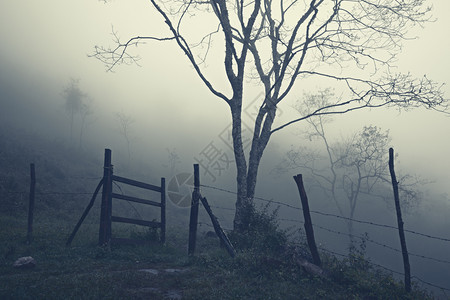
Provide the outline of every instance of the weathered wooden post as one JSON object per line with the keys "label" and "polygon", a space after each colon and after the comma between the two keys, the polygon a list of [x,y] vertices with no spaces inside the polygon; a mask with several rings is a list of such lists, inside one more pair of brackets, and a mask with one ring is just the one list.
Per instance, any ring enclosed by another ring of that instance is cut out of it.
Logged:
{"label": "weathered wooden post", "polygon": [[216,216],[214,215],[208,202],[206,198],[200,196],[200,199],[205,209],[210,217],[214,229],[216,234],[219,238],[221,242],[221,246],[222,244],[226,249],[230,256],[233,257],[235,256],[235,250],[227,236],[221,227]]}
{"label": "weathered wooden post", "polygon": [[404,223],[402,219],[401,210],[399,199],[398,183],[396,177],[394,167],[394,152],[393,148],[389,148],[389,166],[392,183],[393,187],[395,204],[397,216],[397,220],[398,226],[403,259],[405,276],[405,288],[406,292],[411,292],[411,281],[410,268],[409,257],[407,249],[404,231],[404,226],[403,228]]}
{"label": "weathered wooden post", "polygon": [[166,207],[165,182],[165,178],[161,178],[161,235],[160,239],[162,244],[166,243],[165,242],[166,230]]}
{"label": "weathered wooden post", "polygon": [[103,184],[103,179],[101,179],[95,190],[93,195],[89,203],[75,227],[68,239],[66,243],[66,246],[69,246],[73,240],[77,232],[84,220],[88,214],[94,203],[98,193]]}
{"label": "weathered wooden post", "polygon": [[35,193],[35,186],[36,182],[35,175],[35,166],[32,162],[30,165],[30,182],[29,203],[28,218],[27,239],[27,243],[30,244],[32,240],[33,222],[34,211]]}
{"label": "weathered wooden post", "polygon": [[105,149],[104,160],[103,188],[102,191],[101,213],[100,218],[99,241],[99,246],[109,245],[111,237],[111,215],[112,211],[111,204],[112,200],[111,196],[112,190],[112,174],[111,153],[111,149]]}
{"label": "weathered wooden post", "polygon": [[188,251],[188,255],[193,255],[195,251],[196,241],[196,235],[197,231],[198,219],[199,201],[200,193],[199,189],[200,189],[199,166],[198,164],[194,164],[194,190],[192,194],[191,209],[190,213],[189,236]]}
{"label": "weathered wooden post", "polygon": [[308,201],[306,193],[304,187],[301,174],[299,174],[293,177],[297,185],[300,195],[303,211],[304,221],[305,221],[304,225],[307,238],[308,245],[310,249],[314,264],[321,267],[321,260],[317,248],[315,241],[314,233],[310,214]]}

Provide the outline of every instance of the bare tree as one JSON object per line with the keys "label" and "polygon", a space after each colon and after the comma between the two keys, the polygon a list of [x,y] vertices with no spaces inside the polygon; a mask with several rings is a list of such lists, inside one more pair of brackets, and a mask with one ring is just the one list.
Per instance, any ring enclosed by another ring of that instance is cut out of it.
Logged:
{"label": "bare tree", "polygon": [[[360,198],[365,197],[373,200],[382,199],[387,202],[391,199],[388,162],[388,151],[391,140],[388,130],[383,132],[378,126],[365,126],[359,131],[348,136],[339,141],[332,142],[327,134],[327,124],[332,121],[330,116],[321,115],[307,120],[310,128],[305,134],[307,139],[320,142],[313,148],[301,147],[297,149],[291,149],[286,155],[282,163],[277,167],[277,171],[300,170],[309,174],[313,182],[312,187],[324,193],[325,197],[332,200],[341,216],[349,218],[347,223],[351,246],[353,242],[353,220]],[[403,195],[404,205],[409,206],[418,201],[420,194],[418,187],[425,182],[410,175],[400,176],[399,187]],[[334,96],[329,88],[314,95],[305,95],[305,101],[297,104],[297,108],[301,110],[305,106],[305,102],[309,102],[311,106],[316,105],[325,105]]]}
{"label": "bare tree", "polygon": [[[253,202],[259,165],[264,151],[272,134],[290,125],[317,115],[338,114],[369,107],[393,106],[403,108],[423,106],[428,108],[444,110],[446,103],[439,85],[425,77],[416,79],[407,74],[392,74],[391,68],[409,28],[416,25],[421,25],[429,20],[430,8],[425,6],[425,0],[359,0],[279,0],[238,0],[234,1],[218,0],[171,0],[167,1],[150,0],[151,5],[160,15],[169,30],[169,36],[135,36],[122,43],[115,33],[115,47],[96,47],[93,56],[105,63],[109,71],[120,64],[129,64],[137,62],[137,57],[131,53],[131,46],[150,40],[168,42],[176,45],[186,57],[203,83],[213,95],[225,102],[231,111],[233,147],[237,171],[237,196],[234,226],[236,230],[245,230],[249,224],[249,217],[253,209]],[[311,78],[322,78],[329,84],[334,81],[342,95],[328,106],[320,107],[285,124],[273,126],[278,106],[295,87]],[[245,153],[243,144],[241,114],[247,85],[257,81],[264,92],[255,122],[250,153]],[[207,54],[217,41],[222,45],[224,56],[217,61],[225,63],[223,71],[230,87],[226,90],[219,90],[217,83],[212,82],[203,63],[212,58]],[[203,25],[192,30],[187,23]]]}
{"label": "bare tree", "polygon": [[170,177],[174,176],[177,168],[176,165],[180,163],[181,163],[180,157],[179,156],[175,148],[171,149],[167,148],[166,149],[168,156],[168,163],[166,164],[162,164],[163,167],[169,169],[170,171]]}
{"label": "bare tree", "polygon": [[123,112],[119,112],[117,113],[116,114],[116,118],[119,124],[119,132],[125,140],[127,149],[128,157],[128,164],[130,164],[131,158],[131,152],[130,148],[131,138],[131,125],[136,121],[129,115],[127,115]]}
{"label": "bare tree", "polygon": [[87,119],[93,114],[92,103],[92,99],[88,99],[90,100],[87,102],[83,102],[81,105],[80,111],[79,111],[81,119],[80,126],[79,145],[80,150],[82,147],[82,141],[85,127],[87,126]]}
{"label": "bare tree", "polygon": [[74,118],[76,114],[82,113],[83,107],[83,99],[87,95],[81,91],[79,87],[79,80],[75,79],[71,79],[69,86],[65,88],[63,93],[65,100],[65,107],[66,111],[69,115],[70,119],[70,139],[72,142],[73,136],[73,130]]}

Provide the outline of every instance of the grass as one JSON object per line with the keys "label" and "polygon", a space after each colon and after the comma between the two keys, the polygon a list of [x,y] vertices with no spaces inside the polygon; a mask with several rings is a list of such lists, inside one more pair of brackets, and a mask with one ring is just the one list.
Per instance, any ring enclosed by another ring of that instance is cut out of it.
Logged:
{"label": "grass", "polygon": [[[373,268],[364,257],[363,249],[353,251],[349,258],[341,260],[329,255],[321,255],[328,273],[327,278],[319,278],[308,273],[295,262],[295,256],[308,254],[306,248],[300,245],[294,246],[290,245],[287,233],[277,228],[274,215],[258,213],[254,219],[252,229],[246,234],[231,234],[230,238],[238,250],[236,257],[232,258],[220,247],[217,239],[204,237],[200,233],[195,257],[188,257],[186,253],[187,237],[180,229],[170,228],[168,232],[167,243],[163,246],[156,242],[154,232],[139,231],[135,228],[128,230],[117,228],[116,233],[146,240],[144,245],[113,246],[109,250],[97,246],[98,224],[83,224],[71,247],[65,247],[65,242],[76,221],[72,218],[63,218],[57,221],[43,218],[35,224],[34,238],[30,246],[26,242],[26,216],[0,214],[0,294],[0,299],[170,299],[182,294],[183,299],[432,299],[427,293],[416,289],[409,295],[405,294],[402,283],[397,281],[390,275]],[[12,268],[13,262],[20,256],[33,256],[37,263],[36,268],[25,270]],[[140,269],[158,270],[158,276]],[[166,272],[165,269],[176,269],[180,272]]]}
{"label": "grass", "polygon": [[[181,294],[183,299],[432,299],[430,295],[415,287],[412,293],[406,294],[401,283],[388,274],[373,267],[364,255],[364,247],[353,250],[347,258],[341,259],[321,252],[323,265],[328,275],[323,278],[309,274],[297,262],[298,257],[310,260],[308,248],[301,242],[293,246],[291,237],[277,226],[276,214],[264,210],[253,215],[249,231],[244,234],[230,233],[230,238],[237,251],[236,257],[231,259],[216,238],[208,238],[202,232],[198,235],[196,256],[187,257],[187,228],[170,227],[185,215],[169,210],[166,246],[156,242],[157,234],[130,226],[113,226],[113,235],[117,237],[131,237],[146,241],[144,245],[112,246],[108,248],[97,247],[98,237],[99,205],[93,207],[70,247],[65,247],[66,240],[81,215],[98,180],[76,179],[75,174],[91,177],[97,177],[101,162],[95,161],[87,154],[78,153],[41,139],[31,141],[14,134],[0,133],[0,147],[3,151],[0,160],[0,299],[177,299]],[[33,239],[31,244],[26,244],[28,172],[29,161],[34,161],[38,167],[37,193]],[[24,256],[31,256],[38,262],[35,268],[25,270],[13,268],[14,260]],[[55,188],[59,193],[47,193]],[[165,272],[168,268],[180,272]],[[84,195],[70,195],[75,191]],[[120,210],[131,209],[125,205]]]}
{"label": "grass", "polygon": [[[149,268],[168,268],[181,267],[186,264],[186,260],[179,259],[181,250],[171,246],[163,246],[151,241],[141,246],[123,246],[106,249],[97,246],[95,233],[97,228],[91,227],[80,234],[72,247],[65,247],[65,242],[71,229],[69,224],[60,224],[54,227],[50,223],[44,224],[36,224],[34,237],[32,243],[28,245],[23,233],[26,223],[14,218],[2,216],[0,220],[0,226],[9,230],[2,230],[0,238],[3,242],[0,251],[0,299],[124,299],[141,288],[147,287],[154,287],[163,290],[172,286],[173,282],[164,276],[155,276],[137,270]],[[37,264],[35,268],[26,270],[16,269],[12,267],[13,260],[23,256],[31,256],[36,259]]]}

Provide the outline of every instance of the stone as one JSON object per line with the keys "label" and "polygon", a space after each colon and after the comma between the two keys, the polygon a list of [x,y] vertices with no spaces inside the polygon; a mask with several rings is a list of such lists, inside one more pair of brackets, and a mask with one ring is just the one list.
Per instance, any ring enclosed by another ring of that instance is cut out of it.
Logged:
{"label": "stone", "polygon": [[155,269],[141,269],[138,271],[142,272],[151,273],[149,274],[158,275],[159,273],[159,271]]}
{"label": "stone", "polygon": [[28,257],[21,257],[16,260],[13,265],[13,267],[23,269],[27,269],[34,268],[36,265],[36,261],[30,256],[26,256]]}

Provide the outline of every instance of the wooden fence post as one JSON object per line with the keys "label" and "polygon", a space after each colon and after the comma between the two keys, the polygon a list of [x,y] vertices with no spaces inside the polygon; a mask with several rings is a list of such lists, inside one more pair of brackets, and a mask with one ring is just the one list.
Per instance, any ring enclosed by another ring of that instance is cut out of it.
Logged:
{"label": "wooden fence post", "polygon": [[84,220],[88,214],[94,203],[98,193],[103,184],[103,179],[101,179],[95,190],[93,195],[88,205],[82,215],[68,239],[66,243],[66,246],[69,246],[74,238],[77,232]]}
{"label": "wooden fence post", "polygon": [[227,236],[221,227],[216,216],[214,215],[206,198],[201,196],[200,195],[200,200],[201,200],[204,207],[210,217],[214,229],[216,234],[219,238],[221,242],[221,246],[222,244],[226,249],[230,256],[233,257],[235,256],[235,250]]}
{"label": "wooden fence post", "polygon": [[165,182],[165,178],[161,178],[161,235],[160,239],[162,244],[166,243],[165,242],[166,230],[166,207]]}
{"label": "wooden fence post", "polygon": [[30,244],[32,240],[33,222],[34,211],[35,193],[35,186],[36,182],[35,175],[35,167],[34,163],[30,163],[30,182],[29,203],[28,218],[27,239],[27,243]]}
{"label": "wooden fence post", "polygon": [[102,191],[101,213],[100,218],[99,241],[99,246],[109,245],[111,237],[111,214],[112,210],[111,208],[112,176],[111,153],[111,149],[105,149],[104,160],[103,188]]}
{"label": "wooden fence post", "polygon": [[195,251],[196,241],[196,237],[198,221],[199,200],[200,194],[199,189],[200,185],[199,170],[199,165],[194,163],[194,190],[192,194],[191,209],[190,213],[189,236],[188,251],[188,255],[193,255]]}
{"label": "wooden fence post", "polygon": [[300,195],[302,205],[303,209],[303,214],[305,223],[304,224],[307,240],[313,259],[314,264],[321,267],[321,260],[317,248],[315,241],[314,233],[310,214],[308,201],[306,193],[304,187],[301,174],[299,174],[293,177],[297,185]]}
{"label": "wooden fence post", "polygon": [[389,148],[389,166],[392,183],[393,187],[395,204],[396,208],[398,226],[403,258],[405,277],[405,288],[406,292],[411,292],[411,281],[410,268],[409,257],[407,249],[404,231],[403,225],[404,225],[402,218],[400,205],[399,198],[398,184],[395,173],[394,166],[394,152],[393,148]]}

